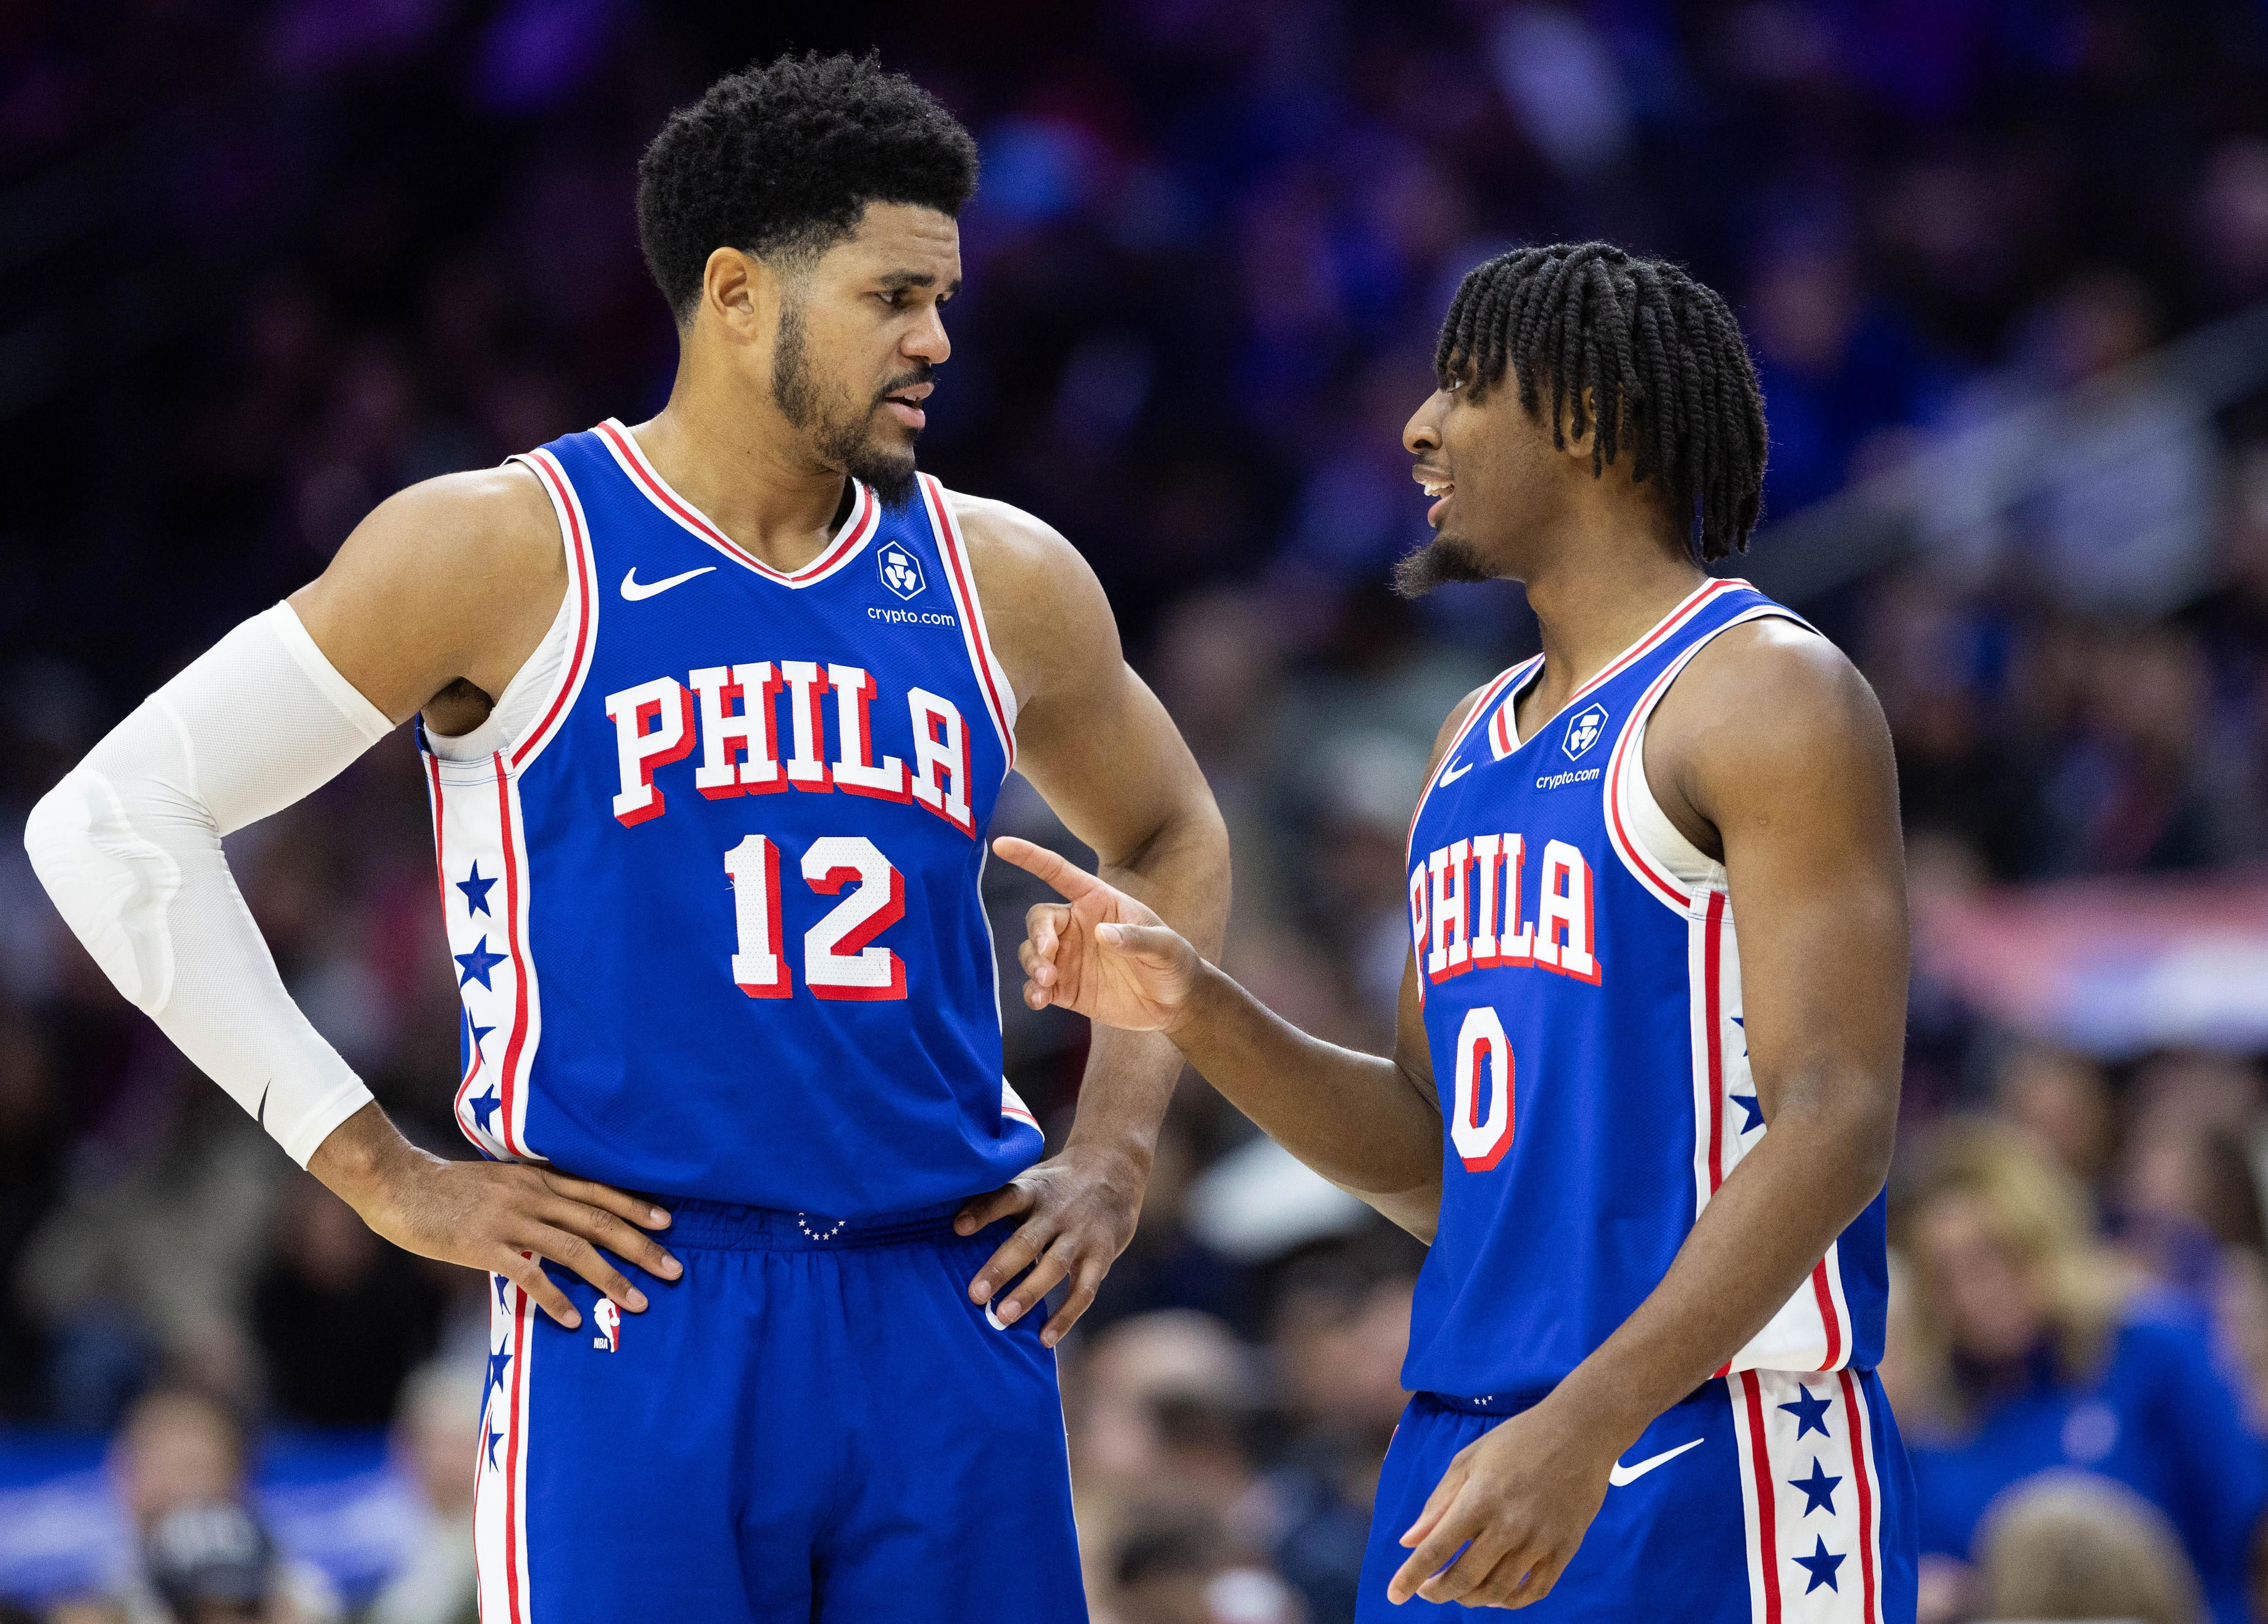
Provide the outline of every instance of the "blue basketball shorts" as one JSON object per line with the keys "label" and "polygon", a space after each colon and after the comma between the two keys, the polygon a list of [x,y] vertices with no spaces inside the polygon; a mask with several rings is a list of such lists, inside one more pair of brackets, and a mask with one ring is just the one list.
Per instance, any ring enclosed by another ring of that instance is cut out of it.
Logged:
{"label": "blue basketball shorts", "polygon": [[[1668,1624],[1913,1624],[1918,1541],[1911,1475],[1881,1385],[1873,1372],[1744,1371],[1709,1382],[1659,1417],[1621,1459],[1600,1512],[1552,1591],[1518,1615],[1535,1623],[1642,1620]],[[1415,1624],[1447,1616],[1503,1619],[1504,1612],[1413,1600],[1396,1607],[1387,1599],[1387,1586],[1410,1553],[1399,1544],[1455,1455],[1524,1406],[1418,1393],[1410,1399],[1381,1471],[1355,1614],[1359,1624]]]}
{"label": "blue basketball shorts", "polygon": [[1086,1621],[1055,1356],[1038,1341],[1043,1312],[1000,1330],[967,1295],[967,1283],[1012,1227],[1004,1222],[966,1239],[951,1232],[951,1206],[855,1224],[686,1200],[659,1238],[685,1267],[675,1282],[622,1265],[650,1302],[644,1313],[621,1313],[582,1280],[549,1269],[583,1315],[578,1329],[563,1329],[507,1281],[491,1276],[489,1377],[475,1517],[481,1613],[487,1624],[554,1624],[664,1618],[678,1624],[815,1624],[821,1620],[961,1624],[1009,1618],[1048,1624]]}

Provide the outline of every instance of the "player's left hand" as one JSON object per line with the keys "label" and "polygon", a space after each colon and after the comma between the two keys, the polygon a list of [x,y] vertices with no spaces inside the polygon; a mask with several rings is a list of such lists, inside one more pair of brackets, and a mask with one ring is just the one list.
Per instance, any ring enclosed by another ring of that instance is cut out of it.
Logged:
{"label": "player's left hand", "polygon": [[1438,1603],[1456,1602],[1469,1606],[1524,1607],[1548,1594],[1574,1554],[1603,1502],[1617,1451],[1577,1418],[1560,1414],[1549,1400],[1508,1419],[1457,1454],[1400,1544],[1415,1548],[1388,1584],[1388,1600],[1398,1605],[1415,1596]]}
{"label": "player's left hand", "polygon": [[[1012,1325],[1067,1277],[1072,1290],[1041,1331],[1042,1344],[1053,1348],[1090,1305],[1106,1273],[1134,1234],[1148,1172],[1128,1155],[1074,1144],[1035,1165],[998,1190],[970,1201],[954,1218],[954,1230],[964,1237],[1003,1218],[1027,1214],[1024,1221],[969,1282],[969,1296],[974,1302],[990,1304],[1003,1325]],[[1003,1285],[1028,1268],[1031,1272],[1005,1297],[993,1301]]]}

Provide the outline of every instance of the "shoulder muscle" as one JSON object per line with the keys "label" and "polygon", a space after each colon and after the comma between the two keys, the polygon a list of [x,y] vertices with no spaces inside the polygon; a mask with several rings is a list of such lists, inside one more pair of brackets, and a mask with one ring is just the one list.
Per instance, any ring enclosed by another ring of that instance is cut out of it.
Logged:
{"label": "shoulder muscle", "polygon": [[945,496],[966,540],[990,637],[1022,706],[1072,687],[1097,669],[1115,669],[1123,658],[1117,627],[1099,579],[1077,548],[1050,525],[1005,502],[948,491]]}
{"label": "shoulder muscle", "polygon": [[1784,620],[1765,620],[1728,630],[1702,650],[1665,695],[1648,731],[1647,765],[1668,812],[1677,800],[1719,832],[1735,819],[1755,824],[1791,819],[1814,823],[1835,808],[1865,824],[1882,823],[1895,839],[1896,822],[1895,768],[1887,724],[1873,691],[1851,661],[1828,640]]}
{"label": "shoulder muscle", "polygon": [[437,477],[404,489],[381,503],[357,525],[320,577],[290,599],[316,643],[350,680],[394,721],[403,720],[452,681],[468,680],[494,695],[532,650],[556,612],[567,575],[564,555],[549,499],[534,476],[519,464]]}

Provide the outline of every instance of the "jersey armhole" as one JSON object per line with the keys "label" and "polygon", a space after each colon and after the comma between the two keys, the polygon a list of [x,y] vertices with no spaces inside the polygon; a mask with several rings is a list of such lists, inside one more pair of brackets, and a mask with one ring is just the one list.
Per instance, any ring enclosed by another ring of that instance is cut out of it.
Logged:
{"label": "jersey armhole", "polygon": [[1003,668],[994,654],[977,593],[974,572],[958,522],[952,511],[948,493],[934,476],[921,474],[918,477],[932,522],[932,536],[944,563],[948,586],[961,617],[964,643],[1010,768],[1015,761],[1014,723],[1018,713],[1018,700]]}
{"label": "jersey armhole", "polygon": [[563,468],[549,451],[540,450],[505,459],[529,468],[541,484],[553,511],[569,571],[560,606],[541,641],[508,682],[486,719],[465,734],[446,737],[420,727],[427,747],[444,762],[479,761],[502,753],[516,771],[526,765],[557,730],[589,665],[598,613],[586,526],[578,496]]}
{"label": "jersey armhole", "polygon": [[1817,635],[1809,623],[1778,605],[1764,604],[1738,614],[1697,640],[1662,671],[1633,709],[1617,740],[1602,787],[1605,817],[1610,843],[1626,869],[1654,898],[1682,915],[1702,905],[1710,893],[1726,888],[1723,865],[1699,850],[1663,811],[1646,775],[1643,746],[1649,718],[1688,664],[1718,636],[1737,626],[1764,619],[1784,619]]}

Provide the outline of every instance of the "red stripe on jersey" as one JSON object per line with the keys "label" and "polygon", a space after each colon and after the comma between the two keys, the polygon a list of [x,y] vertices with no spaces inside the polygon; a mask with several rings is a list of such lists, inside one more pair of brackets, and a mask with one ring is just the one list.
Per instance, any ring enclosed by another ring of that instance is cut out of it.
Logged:
{"label": "red stripe on jersey", "polygon": [[509,1624],[524,1624],[526,1615],[520,1601],[518,1580],[519,1517],[522,1508],[518,1482],[518,1465],[520,1440],[520,1395],[527,1353],[526,1324],[530,1301],[526,1292],[515,1288],[518,1297],[514,1312],[512,1413],[507,1426],[505,1474],[505,1552]]}
{"label": "red stripe on jersey", "polygon": [[[1639,872],[1639,878],[1681,907],[1690,907],[1690,894],[1679,883],[1658,871],[1627,832],[1620,811],[1622,777],[1639,720],[1647,716],[1661,688],[1683,667],[1682,658],[1663,672],[1644,695],[1618,737],[1610,762],[1603,800],[1615,846]],[[1642,758],[1638,770],[1643,773]]]}
{"label": "red stripe on jersey", "polygon": [[1833,1370],[1838,1363],[1842,1350],[1839,1319],[1836,1310],[1824,1258],[1812,1270],[1811,1280],[1821,1314],[1826,1339],[1826,1356],[1818,1369],[1822,1371]]}
{"label": "red stripe on jersey", "polygon": [[1751,1465],[1758,1505],[1758,1523],[1761,1564],[1765,1596],[1765,1624],[1779,1624],[1781,1607],[1777,1566],[1776,1530],[1776,1506],[1759,1385],[1754,1372],[1742,1372],[1739,1383],[1744,1393],[1751,1445]]}
{"label": "red stripe on jersey", "polygon": [[1646,637],[1581,686],[1562,707],[1560,714],[1644,655],[1682,626],[1710,599],[1724,591],[1749,584],[1743,580],[1719,579],[1705,583],[1679,606]]}
{"label": "red stripe on jersey", "polygon": [[1709,1152],[1710,1192],[1712,1195],[1723,1182],[1725,1113],[1721,1023],[1722,927],[1725,904],[1724,893],[1711,891],[1704,928],[1705,1020],[1706,1033],[1706,1072],[1710,1093]]}
{"label": "red stripe on jersey", "polygon": [[992,675],[993,656],[973,584],[973,573],[963,565],[961,538],[942,489],[933,477],[924,475],[924,492],[934,520],[933,529],[954,584],[954,592],[968,624],[966,639],[971,644],[972,662],[981,680],[990,709],[1006,752],[1009,767],[1014,767],[1015,739]]}
{"label": "red stripe on jersey", "polygon": [[526,968],[519,937],[518,877],[514,823],[510,786],[501,751],[493,757],[497,789],[499,823],[507,888],[505,929],[514,974],[514,1011],[512,1027],[503,1062],[500,1091],[501,1106],[499,1139],[512,1155],[523,1156],[527,1153],[514,1134],[514,1085],[518,1058],[526,1033],[528,1004]]}
{"label": "red stripe on jersey", "polygon": [[527,462],[552,489],[559,511],[565,515],[570,527],[572,555],[579,599],[575,646],[554,701],[539,724],[526,735],[513,754],[513,766],[521,765],[549,732],[577,687],[589,646],[592,614],[592,588],[586,538],[571,487],[547,453],[537,452]]}
{"label": "red stripe on jersey", "polygon": [[867,486],[855,481],[856,503],[852,518],[843,536],[811,562],[794,571],[782,571],[753,556],[665,486],[630,437],[610,420],[598,424],[596,429],[616,450],[634,481],[650,498],[701,537],[752,570],[771,579],[791,585],[808,582],[826,574],[864,541],[876,519],[878,505]]}
{"label": "red stripe on jersey", "polygon": [[1858,1405],[1852,1376],[1846,1369],[1839,1376],[1850,1434],[1859,1514],[1859,1551],[1863,1580],[1864,1609],[1862,1616],[1867,1624],[1874,1624],[1878,1618],[1874,1553],[1876,1541],[1864,1422]]}

